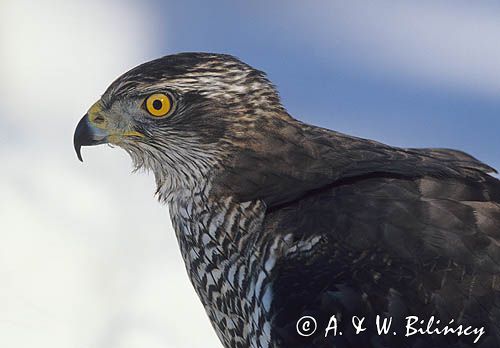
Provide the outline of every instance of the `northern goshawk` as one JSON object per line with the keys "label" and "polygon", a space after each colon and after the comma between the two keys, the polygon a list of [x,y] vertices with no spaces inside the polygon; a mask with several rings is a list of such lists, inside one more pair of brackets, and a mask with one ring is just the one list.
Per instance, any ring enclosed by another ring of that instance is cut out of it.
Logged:
{"label": "northern goshawk", "polygon": [[[80,159],[81,146],[109,143],[120,147],[129,153],[136,167],[152,171],[155,176],[159,201],[167,203],[188,274],[218,336],[225,347],[466,347],[500,347],[500,182],[489,174],[493,169],[463,152],[445,149],[413,149],[393,147],[306,124],[291,117],[281,103],[277,91],[263,73],[229,55],[201,53],[182,53],[147,62],[129,71],[114,81],[78,124],[74,137],[74,145]],[[480,335],[432,334],[405,335],[408,316],[416,316],[425,321],[434,316],[442,324],[484,327],[485,333],[478,343],[472,342]],[[390,333],[377,333],[376,316],[393,319]],[[366,331],[355,333],[352,321],[363,317]],[[333,318],[338,321],[339,332],[325,331]]]}

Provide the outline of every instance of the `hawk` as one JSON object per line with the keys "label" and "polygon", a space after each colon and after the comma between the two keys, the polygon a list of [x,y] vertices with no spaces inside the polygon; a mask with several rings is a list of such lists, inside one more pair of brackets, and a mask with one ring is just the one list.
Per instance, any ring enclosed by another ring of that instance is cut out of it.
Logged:
{"label": "hawk", "polygon": [[[230,55],[202,53],[183,53],[167,56],[137,66],[114,81],[78,124],[74,136],[74,145],[79,158],[82,146],[108,143],[124,149],[131,157],[135,166],[154,172],[158,200],[167,204],[188,274],[214,328],[224,347],[483,347],[500,347],[500,182],[490,175],[494,169],[465,153],[456,150],[400,148],[303,123],[287,113],[274,86],[264,74]],[[408,317],[418,317],[422,332],[407,336]],[[385,334],[377,331],[377,318],[392,318],[391,330]],[[445,326],[465,329],[463,333],[434,331]],[[362,318],[363,331],[357,333],[352,323]],[[484,327],[484,336],[466,331]],[[339,332],[325,329],[332,326],[332,319],[336,320]],[[430,318],[435,322],[423,333]]]}

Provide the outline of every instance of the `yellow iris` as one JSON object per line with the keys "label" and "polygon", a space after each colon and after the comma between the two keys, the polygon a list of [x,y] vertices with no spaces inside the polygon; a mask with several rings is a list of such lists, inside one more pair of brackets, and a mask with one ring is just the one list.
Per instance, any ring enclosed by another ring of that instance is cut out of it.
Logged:
{"label": "yellow iris", "polygon": [[157,117],[161,117],[167,115],[170,111],[172,107],[172,103],[170,97],[165,94],[159,93],[155,93],[157,94],[153,94],[146,99],[146,108],[149,113],[153,116]]}

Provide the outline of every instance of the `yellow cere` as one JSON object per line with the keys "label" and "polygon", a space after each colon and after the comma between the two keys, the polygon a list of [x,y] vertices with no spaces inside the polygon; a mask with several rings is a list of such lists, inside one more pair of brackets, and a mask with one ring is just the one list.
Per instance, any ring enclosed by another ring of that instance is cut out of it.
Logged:
{"label": "yellow cere", "polygon": [[96,127],[105,129],[108,123],[104,120],[97,122],[96,121],[97,115],[98,117],[102,110],[102,106],[100,101],[98,101],[93,104],[87,112],[87,113],[89,117],[89,121]]}
{"label": "yellow cere", "polygon": [[170,97],[164,94],[158,93],[153,94],[146,99],[146,108],[149,113],[153,116],[157,117],[161,117],[167,115],[171,109],[172,105]]}

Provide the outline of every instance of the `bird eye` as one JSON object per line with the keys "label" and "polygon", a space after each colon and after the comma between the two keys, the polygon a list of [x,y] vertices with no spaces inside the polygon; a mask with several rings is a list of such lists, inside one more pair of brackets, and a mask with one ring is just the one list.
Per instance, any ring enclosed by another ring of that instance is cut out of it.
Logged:
{"label": "bird eye", "polygon": [[145,104],[147,110],[152,116],[156,117],[160,117],[164,116],[168,114],[172,108],[172,102],[170,97],[165,94],[157,93],[158,94],[153,94],[148,97]]}

